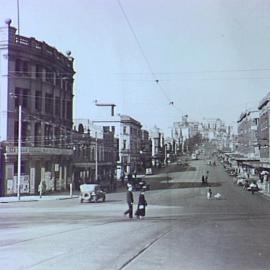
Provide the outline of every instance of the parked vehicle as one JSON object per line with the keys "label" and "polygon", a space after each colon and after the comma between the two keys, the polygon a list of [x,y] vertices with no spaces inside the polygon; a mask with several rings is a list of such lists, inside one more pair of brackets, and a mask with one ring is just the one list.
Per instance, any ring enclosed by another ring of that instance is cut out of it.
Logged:
{"label": "parked vehicle", "polygon": [[150,185],[146,183],[146,181],[141,178],[132,178],[131,182],[130,180],[130,184],[131,184],[134,191],[140,191],[144,189],[146,190],[150,190]]}
{"label": "parked vehicle", "polygon": [[234,177],[238,175],[236,171],[235,170],[232,170],[228,171],[229,176],[234,176]]}
{"label": "parked vehicle", "polygon": [[96,202],[99,200],[103,201],[104,202],[106,198],[106,193],[102,190],[100,185],[96,184],[83,184],[81,185],[80,186],[80,202],[82,203],[85,201],[92,202]]}
{"label": "parked vehicle", "polygon": [[253,195],[255,193],[253,192],[259,191],[259,190],[258,186],[256,182],[252,182],[247,189],[247,190],[252,192]]}
{"label": "parked vehicle", "polygon": [[237,179],[236,184],[240,186],[244,186],[245,182],[246,182],[246,178],[242,176],[238,176]]}

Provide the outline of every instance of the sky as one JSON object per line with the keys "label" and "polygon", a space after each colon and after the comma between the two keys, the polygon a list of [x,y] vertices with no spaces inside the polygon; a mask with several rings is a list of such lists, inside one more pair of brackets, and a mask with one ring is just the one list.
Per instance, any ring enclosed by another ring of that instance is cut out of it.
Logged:
{"label": "sky", "polygon": [[[43,41],[64,53],[70,50],[74,59],[75,76],[74,93],[74,118],[95,120],[109,117],[110,113],[109,108],[95,106],[95,99],[100,103],[116,103],[116,113],[128,115],[141,122],[144,128],[149,129],[156,125],[168,134],[174,122],[180,121],[183,115],[188,115],[190,121],[202,121],[208,118],[220,118],[228,124],[235,124],[241,113],[247,109],[257,109],[259,101],[269,92],[270,76],[270,0],[90,0],[20,0],[20,34]],[[0,26],[4,24],[5,18],[11,18],[13,26],[17,28],[17,0],[0,0]]]}

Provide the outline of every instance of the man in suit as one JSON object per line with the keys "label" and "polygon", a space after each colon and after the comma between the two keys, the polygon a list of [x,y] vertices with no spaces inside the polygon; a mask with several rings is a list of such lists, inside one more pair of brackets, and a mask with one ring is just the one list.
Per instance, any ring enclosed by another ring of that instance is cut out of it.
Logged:
{"label": "man in suit", "polygon": [[133,218],[133,204],[134,202],[132,190],[132,186],[130,185],[129,184],[127,193],[126,198],[128,206],[128,210],[125,211],[124,214],[125,215],[129,214],[129,217],[130,219]]}

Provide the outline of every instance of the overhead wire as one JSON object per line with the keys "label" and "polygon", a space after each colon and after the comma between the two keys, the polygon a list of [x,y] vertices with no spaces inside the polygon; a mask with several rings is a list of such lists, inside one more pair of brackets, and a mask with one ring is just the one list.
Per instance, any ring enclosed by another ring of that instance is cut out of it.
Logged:
{"label": "overhead wire", "polygon": [[117,0],[119,6],[122,13],[131,32],[139,49],[144,60],[153,78],[153,80],[157,85],[160,90],[166,99],[168,103],[168,104],[173,101],[171,99],[165,90],[159,82],[159,78],[157,77],[155,72],[154,72],[151,64],[147,56],[135,31],[123,6],[120,0]]}

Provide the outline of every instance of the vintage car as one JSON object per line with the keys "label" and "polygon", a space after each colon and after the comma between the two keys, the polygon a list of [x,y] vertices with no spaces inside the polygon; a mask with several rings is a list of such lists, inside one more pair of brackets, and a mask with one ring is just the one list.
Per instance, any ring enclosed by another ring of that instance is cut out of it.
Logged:
{"label": "vintage car", "polygon": [[80,202],[82,203],[85,201],[92,202],[96,202],[100,200],[104,202],[106,198],[106,193],[102,190],[100,185],[96,184],[84,184],[80,185]]}

